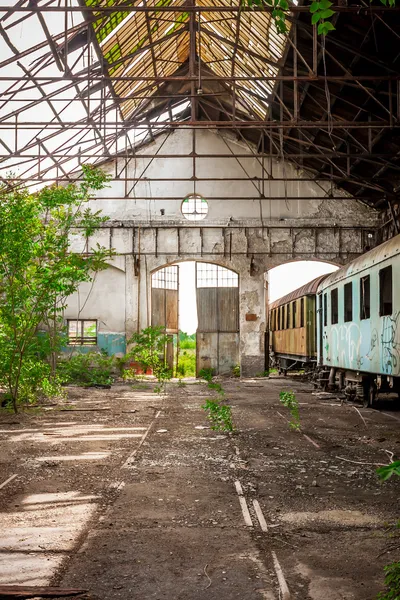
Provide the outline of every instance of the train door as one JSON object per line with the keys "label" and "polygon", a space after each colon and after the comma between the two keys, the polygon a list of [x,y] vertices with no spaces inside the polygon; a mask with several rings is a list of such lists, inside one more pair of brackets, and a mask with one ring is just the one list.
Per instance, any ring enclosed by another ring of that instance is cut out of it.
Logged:
{"label": "train door", "polygon": [[197,374],[203,369],[212,369],[215,374],[229,373],[235,365],[239,364],[239,281],[238,274],[230,270],[215,264],[196,262],[196,294],[198,322],[196,352],[196,368]]}
{"label": "train door", "polygon": [[[152,274],[151,285],[151,323],[153,327],[162,326],[169,337],[165,349],[165,359],[166,363],[170,369],[174,370],[174,360],[177,363],[179,351],[179,305],[178,297],[179,281],[179,265],[172,265],[158,270]],[[176,352],[174,352],[174,335],[176,335]]]}
{"label": "train door", "polygon": [[318,354],[317,359],[317,364],[321,366],[323,363],[323,296],[320,292],[317,297],[318,306],[317,313],[316,334],[317,338],[316,342],[316,346]]}

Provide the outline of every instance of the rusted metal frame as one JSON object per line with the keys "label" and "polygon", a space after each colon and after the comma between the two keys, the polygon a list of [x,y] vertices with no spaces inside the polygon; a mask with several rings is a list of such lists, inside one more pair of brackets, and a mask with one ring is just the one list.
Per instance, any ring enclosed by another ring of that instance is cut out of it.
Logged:
{"label": "rusted metal frame", "polygon": [[[313,76],[300,74],[296,79],[300,82],[318,81],[347,82],[355,82],[355,83],[363,81],[369,82],[400,81],[400,75],[359,75],[355,76],[350,74],[342,75],[321,75]],[[172,75],[155,79],[154,76],[110,76],[98,75],[95,73],[90,77],[93,82],[98,81],[121,82],[119,81],[138,82],[152,82],[156,83],[163,82],[188,82],[192,80],[197,80],[196,76],[192,77],[188,76],[176,76]],[[237,75],[233,78],[229,76],[209,75],[206,74],[201,78],[205,81],[218,82],[222,81],[226,82],[239,81],[283,81],[291,82],[295,79],[293,75],[273,75],[241,76]],[[87,76],[81,73],[80,75],[58,76],[45,76],[37,77],[37,80],[47,85],[68,79],[74,83],[87,82]],[[0,81],[17,81],[21,78],[17,76],[1,76]]]}
{"label": "rusted metal frame", "polygon": [[[383,25],[394,35],[400,39],[400,35],[383,19],[382,18],[377,12],[375,16],[375,17],[382,22]],[[371,6],[364,1],[365,0],[361,0],[361,4],[365,7],[369,8]]]}
{"label": "rusted metal frame", "polygon": [[[153,42],[151,28],[149,14],[145,12],[146,25],[148,38],[151,46]],[[156,58],[154,50],[154,46],[152,46],[150,50],[151,53],[153,70],[155,78],[159,77],[158,76],[157,69]],[[146,0],[143,0],[144,7],[145,6],[147,5]],[[158,91],[159,89],[159,84],[157,87]]]}
{"label": "rusted metal frame", "polygon": [[[388,70],[395,74],[399,72],[395,69],[391,69],[387,64],[368,54],[361,52],[357,49],[336,38],[333,34],[332,36],[326,36],[326,42],[332,45],[334,45],[370,62],[375,65]],[[302,21],[298,21],[298,26],[305,31],[311,36],[313,26]],[[332,19],[332,21],[335,25],[340,15],[337,13]],[[364,41],[366,39],[373,28],[372,24],[365,35]],[[376,12],[373,18],[379,18],[379,16]],[[394,35],[398,35],[392,30],[391,30]]]}
{"label": "rusted metal frame", "polygon": [[[188,23],[184,23],[180,29],[164,36],[157,40],[154,40],[150,45],[150,43],[138,49],[131,53],[127,54],[119,59],[109,64],[109,68],[113,68],[121,65],[132,59],[133,60],[139,55],[143,53],[153,49],[162,43],[167,42],[171,39],[181,35],[183,33],[188,31],[189,27]],[[113,79],[113,76],[108,76],[112,79]]]}
{"label": "rusted metal frame", "polygon": [[[259,114],[254,111],[253,106],[249,105],[245,97],[240,93],[238,97],[235,92],[235,113],[232,109],[232,119],[236,120],[236,99],[240,103],[245,107],[245,112],[253,115],[256,119],[259,118]],[[256,95],[253,91],[243,87],[235,84],[235,90],[243,91],[244,93],[248,93],[251,95]],[[219,82],[222,87],[227,90],[228,94],[232,95],[232,88],[224,82]],[[210,54],[215,57],[214,51],[211,47],[209,50]],[[247,69],[241,66],[242,72],[248,73]],[[224,109],[226,113],[229,117],[230,112]],[[262,101],[266,104],[267,100],[265,97]]]}
{"label": "rusted metal frame", "polygon": [[[191,109],[191,121],[197,121],[197,101],[195,97],[195,82],[194,78],[195,74],[196,48],[196,14],[193,10],[190,12],[189,25],[189,75],[192,79],[190,85],[191,95],[190,99]],[[195,0],[189,0],[188,4],[190,8],[195,7]]]}
{"label": "rusted metal frame", "polygon": [[[230,197],[212,196],[207,195],[207,199],[211,201],[221,201],[232,202],[232,200],[249,201],[253,202],[256,200],[265,200],[273,202],[280,202],[286,198],[283,196],[270,196],[267,198],[256,198],[253,196],[240,196]],[[346,202],[353,200],[353,196],[337,196],[333,197],[323,196],[310,196],[312,195],[299,197],[295,196],[288,196],[287,199],[290,200],[311,201],[309,200],[323,201],[336,200],[334,201]],[[168,197],[166,196],[139,196],[135,195],[134,197],[125,199],[135,201],[176,201],[177,199],[176,195]],[[361,198],[357,197],[357,200],[370,201],[377,201],[377,196],[366,196]],[[120,200],[120,196],[108,197],[102,195],[100,199],[112,201],[115,200]],[[381,199],[386,201],[386,196],[382,191],[382,197]],[[172,224],[168,224],[168,228],[171,228]],[[232,229],[231,225],[229,225],[229,229]],[[119,178],[114,180],[119,181]]]}
{"label": "rusted metal frame", "polygon": [[297,24],[292,24],[295,29],[294,38],[296,38],[292,41],[288,35],[287,37],[287,41],[292,48],[293,50],[293,61],[295,61],[296,59],[296,64],[297,66],[297,58],[301,58],[300,59],[308,70],[310,72],[312,72],[312,69],[297,47]]}
{"label": "rusted metal frame", "polygon": [[236,28],[234,44],[232,54],[231,76],[233,78],[235,77],[236,57],[236,53],[237,51],[240,38],[241,15],[241,14],[240,10],[237,14],[236,21]]}
{"label": "rusted metal frame", "polygon": [[201,31],[208,36],[239,50],[247,55],[257,59],[264,63],[274,67],[278,68],[282,65],[278,62],[273,61],[255,52],[250,49],[243,46],[239,42],[237,43],[224,37],[217,34],[211,30],[208,29],[205,25],[201,25]]}
{"label": "rusted metal frame", "polygon": [[[107,13],[119,11],[128,12],[153,12],[157,13],[166,12],[194,12],[217,13],[235,13],[239,11],[255,13],[256,12],[264,12],[271,13],[276,9],[267,5],[251,7],[245,6],[241,7],[231,6],[196,6],[192,7],[184,4],[181,5],[159,6],[150,7],[141,5],[123,4],[110,6],[99,6],[87,7],[87,12]],[[0,7],[0,13],[13,11],[16,12],[30,12],[34,13],[51,12],[81,12],[82,8],[74,6],[67,7],[59,6],[38,6],[34,7],[12,6],[6,6]],[[339,13],[351,13],[368,15],[371,13],[394,13],[399,11],[398,7],[380,5],[363,8],[359,6],[343,6],[335,5],[331,7],[334,12]],[[290,5],[290,13],[308,13],[310,7],[299,5]]]}
{"label": "rusted metal frame", "polygon": [[12,52],[16,55],[20,54],[19,53],[18,50],[11,41],[9,37],[4,29],[0,23],[0,33],[6,44]]}
{"label": "rusted metal frame", "polygon": [[[341,177],[328,173],[322,173],[318,178],[319,181],[337,181],[341,182],[344,180],[356,185],[368,187],[365,182],[372,178],[363,178],[363,181],[349,180],[345,177]],[[234,182],[248,181],[248,177],[226,177],[216,178],[196,177],[196,181],[206,182],[225,181],[236,181]],[[315,183],[315,179],[310,177],[304,178],[277,178],[273,177],[273,182],[311,182]],[[191,177],[179,178],[151,178],[151,182],[192,182],[193,178]],[[117,181],[137,182],[141,181],[141,177],[128,177],[124,178],[120,177]],[[382,194],[387,193],[387,190],[374,186],[368,186],[371,188]],[[21,181],[20,177],[10,177],[9,181]],[[74,181],[79,181],[82,179],[74,178]],[[27,181],[34,180],[29,178],[28,177]],[[51,178],[46,181],[54,181]],[[312,169],[307,168],[310,172]]]}
{"label": "rusted metal frame", "polygon": [[[0,22],[2,22],[4,21],[13,15],[17,6],[22,6],[25,1],[26,0],[17,0],[14,7],[7,13],[0,18]],[[29,16],[25,18],[27,18],[30,16],[28,15]]]}
{"label": "rusted metal frame", "polygon": [[[344,104],[354,109],[358,112],[360,111],[360,106],[352,103],[351,101],[346,98],[340,97],[340,92],[345,88],[343,84],[340,89],[337,93],[330,92],[330,97],[334,99],[335,101],[340,100]],[[322,88],[316,85],[311,82],[308,86],[313,89],[317,90],[322,93]],[[309,94],[310,101],[317,103],[315,99],[312,94]],[[380,117],[369,110],[369,111],[378,121]],[[331,108],[333,107],[334,103],[331,103]],[[323,116],[324,120],[326,117],[324,114]],[[326,109],[324,109],[324,113],[326,113]],[[319,104],[318,102],[318,106],[322,106]]]}
{"label": "rusted metal frame", "polygon": [[[352,121],[335,121],[328,125],[323,121],[300,121],[295,124],[291,121],[282,121],[282,123],[275,121],[247,120],[249,121],[238,121],[234,123],[230,121],[184,121],[180,123],[176,121],[160,121],[151,123],[153,128],[183,127],[181,128],[196,127],[199,129],[224,128],[230,129],[239,126],[243,128],[252,129],[266,128],[273,129],[277,127],[277,123],[282,128],[292,129],[294,126],[299,129],[314,129],[317,127],[324,128],[328,126],[334,129],[368,129],[369,126],[373,129],[392,129],[389,121],[377,122],[374,121],[370,123],[362,121],[356,123]],[[57,129],[55,125],[48,126],[48,123],[40,121],[22,121],[18,124],[27,128],[33,128],[46,127],[48,130]],[[86,120],[83,122],[76,122],[64,121],[64,125],[72,129],[81,128],[79,127],[91,125],[97,128],[99,124],[94,124]],[[137,123],[130,123],[130,126],[136,129],[147,129],[147,125],[142,120]],[[10,122],[0,123],[0,129],[6,130],[13,129],[13,123]],[[117,126],[123,127],[120,122],[109,121],[106,126],[113,129]]]}
{"label": "rusted metal frame", "polygon": [[[363,154],[331,151],[332,152],[326,153],[335,158],[351,158],[375,164],[377,163],[370,158],[371,157],[386,159],[393,157],[393,154],[387,153],[382,153],[376,154],[372,153],[367,156]],[[307,158],[317,158],[321,156],[319,153],[308,154],[300,153],[292,153],[285,151],[285,158],[290,160],[307,156]],[[279,154],[275,153],[259,152],[253,151],[253,158],[257,157],[261,160],[267,158],[279,158]],[[217,154],[200,154],[198,158],[205,158],[209,159],[218,158],[230,158],[233,156],[229,154],[215,153]],[[68,155],[68,159],[77,158],[94,158],[92,153],[81,152]],[[161,154],[156,157],[166,159],[176,159],[187,158],[188,154],[177,154],[171,155]],[[37,154],[24,154],[22,158],[29,160],[36,158]],[[139,157],[145,159],[154,158],[155,154],[140,154]],[[249,158],[249,154],[235,154],[235,158]],[[61,153],[53,152],[54,157],[64,158],[66,153]],[[394,164],[390,167],[400,170],[400,166]],[[113,159],[120,157],[120,151],[113,156]],[[0,158],[9,158],[9,156],[0,154]],[[77,144],[73,144],[70,148],[74,148]],[[290,139],[297,141],[295,137]],[[260,133],[260,144],[261,138],[262,133]],[[109,156],[103,155],[107,158]],[[21,158],[19,155],[17,158]]]}
{"label": "rusted metal frame", "polygon": [[[156,152],[154,158],[151,159],[142,172],[138,178],[123,178],[123,181],[130,181],[135,182],[128,191],[126,195],[129,196],[134,190],[136,186],[142,179],[145,173],[149,167],[150,167],[157,155],[157,153]],[[159,150],[161,150],[169,138],[173,131],[171,130],[167,135],[165,139],[160,145]],[[153,179],[152,177],[151,181],[155,181],[154,177]]]}
{"label": "rusted metal frame", "polygon": [[35,82],[36,86],[42,97],[48,105],[56,119],[60,122],[61,126],[64,128],[63,122],[55,108],[45,92],[40,84],[35,81],[35,77],[32,75],[31,71],[25,68],[23,64],[18,61],[17,60],[17,64],[32,81]]}
{"label": "rusted metal frame", "polygon": [[[337,95],[330,93],[331,98],[333,98],[333,102],[330,103],[330,111],[334,105],[339,97],[340,92],[342,91],[345,86],[342,83],[340,90]],[[360,56],[358,52],[350,64],[350,69],[357,63],[360,58]],[[373,27],[373,22],[365,36],[361,45],[361,49],[368,37],[370,32]],[[328,116],[328,107],[324,112],[324,121]],[[311,100],[315,100],[311,94],[309,96]],[[315,87],[311,82],[308,87]],[[345,99],[341,99],[342,103],[344,101],[348,103]],[[313,139],[317,137],[318,133],[316,133]],[[321,51],[322,54],[322,48]]]}
{"label": "rusted metal frame", "polygon": [[[256,180],[258,183],[259,179],[258,177],[255,181],[253,176],[252,178],[237,157],[235,157],[233,152],[230,148],[226,140],[222,137],[222,139],[228,149],[232,152],[233,156],[238,164],[245,173],[247,177],[247,181],[251,182],[252,184],[255,188],[258,196],[260,196],[260,191],[259,187],[256,183]],[[261,166],[263,169],[263,165],[261,161],[256,157],[255,157],[257,161]],[[238,135],[240,135],[243,137],[240,131],[241,130],[237,130]],[[267,173],[268,177],[270,177],[271,176]],[[206,114],[207,116],[207,112],[205,110]]]}
{"label": "rusted metal frame", "polygon": [[71,181],[71,177],[69,175],[63,168],[59,163],[53,156],[51,152],[46,148],[45,144],[42,143],[40,139],[37,139],[38,143],[50,159],[52,160],[56,167],[60,169],[60,170],[67,179],[67,180]]}
{"label": "rusted metal frame", "polygon": [[264,49],[267,54],[271,54],[272,58],[269,60],[274,60],[274,58],[279,65],[283,66],[284,64],[283,56],[280,56],[280,54],[276,54],[272,47],[269,46],[265,38],[261,37],[255,29],[249,27],[247,21],[242,19],[241,22],[241,31],[246,33],[252,40],[257,41],[260,46]]}
{"label": "rusted metal frame", "polygon": [[58,50],[52,38],[48,28],[45,20],[41,11],[37,11],[37,15],[42,28],[48,43],[58,69],[61,71],[64,71],[64,67],[61,60],[59,53],[58,55]]}
{"label": "rusted metal frame", "polygon": [[[363,91],[387,113],[390,114],[388,108],[384,105],[370,92],[366,86],[362,85],[357,76],[355,80],[356,85],[360,87]],[[345,66],[331,53],[325,48],[325,52],[330,58],[334,62],[344,71],[347,76],[351,74]],[[322,46],[320,42],[317,42],[320,48],[322,49]]]}

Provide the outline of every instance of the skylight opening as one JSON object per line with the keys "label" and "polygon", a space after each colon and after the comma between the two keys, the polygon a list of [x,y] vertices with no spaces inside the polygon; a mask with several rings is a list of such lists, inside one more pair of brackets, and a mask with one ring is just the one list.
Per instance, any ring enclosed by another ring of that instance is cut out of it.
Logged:
{"label": "skylight opening", "polygon": [[[102,47],[117,34],[120,29],[135,15],[135,11],[132,11],[119,24],[105,37],[103,41],[100,42],[99,46]],[[143,6],[143,2],[142,2],[137,6]]]}
{"label": "skylight opening", "polygon": [[150,52],[150,50],[145,50],[123,71],[122,76],[125,76],[134,66]]}

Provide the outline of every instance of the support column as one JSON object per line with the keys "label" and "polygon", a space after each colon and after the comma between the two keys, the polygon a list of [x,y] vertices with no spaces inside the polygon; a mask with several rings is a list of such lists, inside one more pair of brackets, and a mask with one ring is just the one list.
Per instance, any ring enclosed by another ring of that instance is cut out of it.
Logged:
{"label": "support column", "polygon": [[251,377],[264,372],[265,367],[265,291],[264,274],[262,273],[255,275],[251,275],[247,273],[241,276],[239,304],[240,312],[240,360],[241,376],[246,377]]}

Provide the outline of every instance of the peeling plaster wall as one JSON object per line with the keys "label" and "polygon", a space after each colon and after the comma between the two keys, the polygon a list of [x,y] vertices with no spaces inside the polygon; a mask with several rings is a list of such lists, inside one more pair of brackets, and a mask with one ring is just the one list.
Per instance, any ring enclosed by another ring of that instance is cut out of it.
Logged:
{"label": "peeling plaster wall", "polygon": [[[262,167],[246,144],[240,143],[230,134],[200,130],[196,131],[195,147],[196,151],[195,172],[197,177],[217,177],[218,181],[176,181],[180,178],[191,178],[194,173],[194,157],[180,158],[176,154],[190,155],[193,149],[192,131],[181,130],[159,138],[142,149],[126,164],[123,158],[103,166],[107,172],[140,179],[139,183],[114,182],[90,202],[95,210],[101,210],[109,216],[109,222],[87,241],[78,235],[74,237],[73,248],[80,251],[88,242],[89,248],[97,243],[115,249],[118,255],[109,270],[97,276],[79,318],[98,318],[100,333],[130,334],[150,324],[150,291],[151,271],[181,260],[199,260],[217,263],[240,273],[240,350],[242,375],[253,375],[264,370],[264,345],[266,322],[265,271],[291,260],[323,260],[337,264],[345,264],[367,249],[368,245],[374,242],[374,229],[379,221],[379,214],[322,182],[302,181],[303,174],[287,163],[265,160],[264,182]],[[199,222],[186,221],[181,214],[182,199],[195,191],[202,194],[209,201],[209,212],[206,219]],[[66,313],[66,318],[76,318],[90,287],[86,284],[81,287],[79,303],[77,294],[71,298]],[[201,158],[202,153],[248,153],[248,158]],[[174,158],[141,158],[141,154],[158,152]],[[224,181],[228,176],[251,178],[246,181]],[[247,313],[256,314],[256,321],[246,321]],[[296,181],[277,182],[272,178],[288,178]],[[329,194],[336,197],[323,200],[316,199]],[[172,200],[153,200],[161,195]],[[165,177],[174,181],[155,181]],[[301,196],[310,196],[310,200],[300,200]],[[225,200],[211,200],[219,195]],[[266,198],[259,199],[261,190]],[[246,196],[251,200],[237,200]]]}

